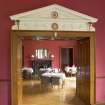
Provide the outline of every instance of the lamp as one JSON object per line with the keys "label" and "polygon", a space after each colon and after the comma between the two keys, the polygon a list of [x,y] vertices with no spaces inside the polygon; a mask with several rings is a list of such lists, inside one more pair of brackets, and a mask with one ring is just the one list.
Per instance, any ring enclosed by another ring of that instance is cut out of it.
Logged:
{"label": "lamp", "polygon": [[31,58],[32,61],[35,57],[32,53]]}
{"label": "lamp", "polygon": [[53,55],[55,54],[52,54],[50,56],[52,60],[55,56]]}

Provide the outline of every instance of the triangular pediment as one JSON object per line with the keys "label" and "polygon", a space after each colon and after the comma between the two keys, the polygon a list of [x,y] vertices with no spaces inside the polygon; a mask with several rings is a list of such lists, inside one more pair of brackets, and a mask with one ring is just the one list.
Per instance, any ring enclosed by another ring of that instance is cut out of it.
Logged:
{"label": "triangular pediment", "polygon": [[[60,25],[61,24],[60,28],[61,28],[63,24],[64,27],[63,22],[64,22],[68,24],[69,21],[70,23],[70,24],[73,28],[73,23],[72,25],[73,21],[75,25],[76,22],[77,24],[82,22],[85,23],[94,23],[98,20],[97,19],[92,17],[78,12],[67,8],[57,4],[54,4],[52,5],[40,8],[30,11],[18,14],[11,16],[10,15],[11,20],[19,20],[21,23],[20,22],[21,26],[21,30],[22,29],[22,25],[25,27],[25,25],[28,25],[28,22],[34,26],[35,25],[33,25],[35,21],[36,25],[40,27],[39,25],[43,25],[41,23],[42,22],[43,24],[46,20],[46,23],[56,23]],[[42,30],[42,26],[41,26],[40,30]],[[46,29],[52,29],[50,28],[52,27],[48,28]],[[24,23],[26,22],[26,24],[23,24],[22,23]],[[82,27],[83,27],[83,25],[79,26]],[[38,23],[39,20],[40,23]]]}

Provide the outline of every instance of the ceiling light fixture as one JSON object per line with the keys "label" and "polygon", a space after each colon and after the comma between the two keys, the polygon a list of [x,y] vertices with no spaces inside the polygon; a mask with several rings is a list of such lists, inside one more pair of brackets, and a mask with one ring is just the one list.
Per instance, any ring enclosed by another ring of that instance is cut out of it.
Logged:
{"label": "ceiling light fixture", "polygon": [[57,32],[54,32],[54,36],[55,38],[59,35],[58,34]]}

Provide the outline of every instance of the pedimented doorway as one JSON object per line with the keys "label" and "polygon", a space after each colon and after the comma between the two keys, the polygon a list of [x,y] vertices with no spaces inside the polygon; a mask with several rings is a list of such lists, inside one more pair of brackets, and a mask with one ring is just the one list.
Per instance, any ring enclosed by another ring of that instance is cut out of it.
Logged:
{"label": "pedimented doorway", "polygon": [[[81,75],[78,76],[77,84],[78,84],[77,92],[76,94],[87,104],[95,104],[95,30],[93,26],[92,27],[92,23],[94,23],[98,20],[94,18],[77,12],[58,5],[56,4],[38,9],[31,11],[12,16],[11,17],[12,20],[15,20],[15,24],[12,28],[11,37],[11,77],[12,83],[11,81],[12,93],[12,104],[19,105],[21,105],[22,95],[21,93],[22,89],[21,82],[22,84],[21,74],[20,70],[22,62],[22,41],[21,43],[22,38],[27,37],[25,36],[30,37],[35,36],[46,37],[50,38],[53,40],[58,38],[62,39],[63,38],[73,38],[75,39],[80,38],[80,46],[79,46],[82,50],[82,55],[81,55],[81,51],[79,52],[81,57],[82,56],[84,55],[89,57],[88,62],[82,63],[84,62],[84,58],[82,58],[82,60],[79,66],[82,70]],[[87,51],[87,49],[84,50],[84,44],[82,47],[82,43],[86,43],[86,47],[87,45],[89,48],[89,50]],[[85,94],[83,89],[86,87],[87,87],[88,92]],[[84,54],[84,51],[89,53],[88,54],[86,53]],[[84,81],[83,81],[81,77],[83,77]],[[85,41],[83,40],[84,38],[85,40]],[[88,38],[88,42],[87,40]],[[80,84],[81,82],[81,86]]]}

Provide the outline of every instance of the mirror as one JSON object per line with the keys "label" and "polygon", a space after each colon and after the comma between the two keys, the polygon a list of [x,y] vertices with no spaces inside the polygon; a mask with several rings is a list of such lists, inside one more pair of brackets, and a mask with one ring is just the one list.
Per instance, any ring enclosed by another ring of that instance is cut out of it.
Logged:
{"label": "mirror", "polygon": [[36,58],[40,59],[44,59],[48,58],[48,49],[44,48],[39,48],[35,50],[35,54]]}

